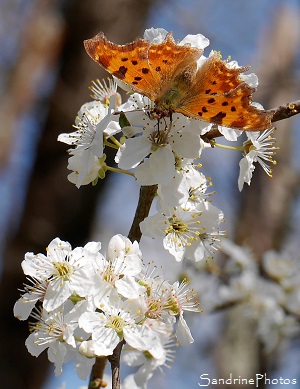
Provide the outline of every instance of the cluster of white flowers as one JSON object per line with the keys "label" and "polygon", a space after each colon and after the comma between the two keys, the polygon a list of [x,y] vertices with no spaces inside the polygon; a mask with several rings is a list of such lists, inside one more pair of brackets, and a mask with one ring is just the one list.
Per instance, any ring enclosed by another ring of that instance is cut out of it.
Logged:
{"label": "cluster of white flowers", "polygon": [[[144,96],[132,92],[127,101],[120,106],[120,96],[117,92],[117,84],[128,90],[128,88],[118,80],[114,81],[110,80],[108,85],[105,83],[95,82],[92,88],[95,100],[86,104],[80,109],[75,124],[76,131],[69,134],[61,134],[57,140],[76,146],[69,150],[70,155],[68,167],[72,172],[68,177],[77,187],[96,182],[100,178],[104,178],[107,169],[133,175],[140,185],[158,185],[158,214],[148,218],[142,223],[141,228],[144,235],[163,238],[163,246],[180,262],[184,257],[196,262],[212,256],[224,234],[218,227],[224,218],[222,212],[210,204],[206,190],[211,184],[199,170],[200,166],[194,164],[195,159],[200,158],[203,150],[212,149],[211,144],[203,141],[202,136],[212,129],[212,124],[189,118],[181,114],[173,113],[172,119],[164,117],[159,119],[153,115],[153,102]],[[240,163],[240,175],[237,183],[241,191],[245,182],[250,184],[255,162],[259,162],[270,176],[272,171],[264,160],[273,162],[272,157],[276,149],[273,145],[272,130],[262,132],[246,132],[247,139],[242,147],[236,147],[245,153]],[[202,50],[209,45],[209,40],[199,33],[198,35],[189,35],[181,41],[179,45],[188,43]],[[167,30],[153,28],[145,31],[144,38],[155,43],[161,43],[167,35]],[[235,141],[244,131],[219,126],[219,130],[228,141]],[[108,166],[105,161],[104,147],[113,147],[116,151],[115,161],[119,168]],[[257,86],[258,80],[254,74],[240,76],[243,80],[252,86]],[[227,67],[239,67],[235,61],[227,62]],[[205,62],[206,57],[202,56],[197,63],[199,67]]]}
{"label": "cluster of white flowers", "polygon": [[137,242],[132,243],[129,239],[121,235],[114,235],[109,242],[105,256],[100,253],[101,242],[91,242],[82,247],[71,248],[70,244],[57,238],[52,241],[47,248],[47,255],[27,252],[21,266],[30,283],[25,285],[24,292],[14,306],[14,315],[21,320],[32,319],[30,325],[31,333],[25,342],[28,350],[34,357],[39,355],[48,348],[48,359],[55,364],[55,372],[58,376],[62,371],[63,364],[71,359],[75,359],[76,370],[80,378],[86,379],[97,356],[110,356],[120,341],[125,341],[127,346],[123,359],[130,365],[141,366],[136,374],[127,378],[128,387],[133,388],[132,382],[136,381],[136,387],[140,387],[150,378],[157,367],[166,365],[172,360],[176,337],[179,344],[188,345],[194,341],[183,315],[184,311],[201,311],[193,290],[189,289],[185,281],[171,284],[142,263],[142,255]]}
{"label": "cluster of white flowers", "polygon": [[[257,334],[265,348],[265,352],[272,352],[278,345],[281,340],[300,334],[299,318],[300,314],[300,264],[299,257],[292,256],[289,252],[279,253],[272,250],[264,253],[261,260],[262,268],[259,267],[257,258],[247,249],[239,246],[227,239],[222,242],[222,251],[229,256],[221,271],[222,277],[218,276],[217,272],[203,272],[197,279],[197,283],[200,287],[200,294],[206,311],[213,311],[237,305],[243,306],[245,315],[253,320],[256,324]],[[208,291],[215,296],[208,296]],[[206,278],[204,283],[201,277]]]}

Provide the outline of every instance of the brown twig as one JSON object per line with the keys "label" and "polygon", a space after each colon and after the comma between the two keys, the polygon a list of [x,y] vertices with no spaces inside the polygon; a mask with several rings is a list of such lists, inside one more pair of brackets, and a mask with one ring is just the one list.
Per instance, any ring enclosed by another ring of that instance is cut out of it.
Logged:
{"label": "brown twig", "polygon": [[289,118],[295,115],[300,113],[300,100],[298,100],[287,104],[270,110],[273,113],[272,122],[274,122]]}
{"label": "brown twig", "polygon": [[[272,113],[273,114],[272,121],[273,123],[282,120],[287,119],[291,117],[300,113],[300,100],[296,100],[298,101],[291,102],[285,105],[280,106],[269,110],[268,112]],[[213,128],[208,132],[202,136],[201,137],[205,142],[209,143],[215,138],[223,136],[217,128],[217,126],[213,126]]]}
{"label": "brown twig", "polygon": [[156,194],[157,190],[157,185],[150,186],[141,186],[139,199],[136,211],[132,225],[128,235],[128,237],[132,242],[136,240],[138,242],[140,241],[142,234],[139,226],[140,222],[144,220],[148,216],[152,202]]}
{"label": "brown twig", "polygon": [[110,356],[108,356],[108,360],[109,360],[111,364],[112,378],[112,388],[115,389],[119,389],[120,387],[120,359],[122,348],[125,342],[124,343],[124,340],[120,342],[114,350],[113,354]]}
{"label": "brown twig", "polygon": [[90,377],[90,379],[88,389],[96,389],[101,388],[105,386],[103,379],[105,367],[107,363],[107,358],[108,357],[105,356],[101,357],[97,357],[96,360],[95,365],[94,363]]}

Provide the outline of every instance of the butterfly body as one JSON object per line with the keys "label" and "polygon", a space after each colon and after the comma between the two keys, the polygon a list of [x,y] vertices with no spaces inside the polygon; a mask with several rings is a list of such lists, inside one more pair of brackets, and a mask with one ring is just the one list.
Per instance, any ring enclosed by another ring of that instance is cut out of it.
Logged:
{"label": "butterfly body", "polygon": [[176,76],[174,78],[164,89],[160,91],[160,96],[158,96],[154,102],[156,107],[164,111],[169,110],[170,112],[174,112],[180,104],[189,89],[192,85],[196,73],[197,65],[195,61],[192,65],[188,65],[185,69]]}
{"label": "butterfly body", "polygon": [[147,96],[155,105],[154,111],[161,116],[170,116],[174,111],[194,119],[238,129],[253,131],[263,130],[272,127],[271,120],[272,116],[270,112],[258,109],[251,104],[254,89],[242,80],[240,75],[249,68],[228,68],[226,61],[221,60],[219,54],[214,54],[204,61],[198,69],[197,60],[203,55],[203,50],[192,47],[188,44],[182,45],[176,44],[171,33],[167,34],[165,40],[159,44],[155,44],[143,39],[139,39],[126,45],[117,45],[107,40],[103,33],[99,33],[95,37],[84,42],[87,53],[110,73],[128,85],[136,92]]}

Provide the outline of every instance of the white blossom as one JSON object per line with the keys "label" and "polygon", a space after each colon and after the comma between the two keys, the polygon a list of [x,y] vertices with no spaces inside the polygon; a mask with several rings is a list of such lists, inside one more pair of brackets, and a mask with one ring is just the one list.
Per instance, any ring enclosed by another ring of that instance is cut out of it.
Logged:
{"label": "white blossom", "polygon": [[172,327],[168,324],[154,320],[148,319],[145,324],[154,330],[158,335],[156,341],[149,350],[145,351],[130,349],[125,350],[122,360],[128,365],[132,367],[139,367],[136,373],[126,377],[124,381],[124,387],[129,389],[134,388],[144,388],[149,380],[153,375],[154,371],[158,368],[160,369],[165,366],[170,367],[169,363],[173,362],[175,354],[174,346],[175,346],[172,334]]}
{"label": "white blossom", "polygon": [[111,136],[120,131],[120,127],[117,121],[118,117],[113,115],[115,106],[115,98],[112,97],[109,108],[98,101],[87,103],[81,107],[75,122],[76,131],[68,134],[60,134],[57,140],[75,146],[75,149],[69,149],[70,156],[68,168],[73,171],[68,177],[71,182],[75,183],[78,188],[82,185],[85,185],[93,181],[97,178],[100,167],[98,162],[99,158],[103,157],[104,143],[104,138]]}
{"label": "white blossom", "polygon": [[218,248],[217,244],[224,233],[220,232],[218,227],[223,218],[222,212],[215,207],[208,204],[199,212],[185,210],[181,207],[175,207],[172,209],[164,210],[164,213],[158,213],[152,216],[147,217],[140,225],[141,230],[144,235],[154,238],[159,237],[163,237],[163,247],[170,252],[178,262],[186,258],[196,262],[212,255],[212,252]]}
{"label": "white blossom", "polygon": [[77,248],[73,250],[68,242],[61,241],[58,237],[50,242],[47,251],[47,256],[40,254],[26,253],[25,258],[21,265],[25,274],[41,281],[47,281],[48,285],[43,301],[43,307],[49,312],[57,308],[62,304],[74,293],[82,297],[87,296],[93,284],[94,270],[91,263],[94,258],[98,256],[98,251],[101,244],[93,243],[89,243],[83,248]]}
{"label": "white blossom", "polygon": [[243,188],[244,183],[250,185],[252,177],[253,172],[255,168],[254,162],[257,162],[261,165],[263,169],[267,174],[268,176],[272,177],[272,170],[266,161],[274,165],[276,163],[273,159],[277,149],[274,145],[275,140],[272,136],[274,129],[266,130],[261,133],[257,132],[247,132],[248,140],[244,145],[246,152],[245,156],[241,159],[240,164],[240,172],[238,180],[238,185],[240,192]]}
{"label": "white blossom", "polygon": [[60,376],[63,364],[72,358],[77,358],[77,371],[83,379],[87,378],[91,367],[95,359],[87,360],[82,360],[76,347],[75,334],[78,327],[78,317],[86,310],[87,306],[86,301],[82,301],[73,306],[71,302],[65,303],[63,309],[57,309],[49,313],[43,309],[41,314],[32,313],[32,317],[37,320],[35,324],[31,324],[32,333],[30,334],[25,343],[30,354],[37,357],[46,349],[48,349],[48,359],[55,364],[55,374]]}
{"label": "white blossom", "polygon": [[[176,159],[181,158],[196,158],[200,156],[203,146],[203,142],[199,135],[199,121],[191,120],[180,114],[173,115],[172,119],[159,119],[153,118],[146,112],[142,111],[137,113],[129,106],[126,115],[131,125],[122,129],[126,135],[135,135],[140,132],[142,136],[137,136],[127,139],[117,152],[115,159],[120,169],[131,169],[135,168],[135,176],[140,185],[167,184],[172,180],[176,170]],[[119,108],[126,112],[126,107]],[[139,126],[135,123],[138,118]],[[132,100],[136,97],[132,95]],[[138,98],[136,100],[142,102]]]}
{"label": "white blossom", "polygon": [[87,333],[91,333],[95,354],[99,356],[107,355],[111,355],[113,351],[120,341],[124,339],[128,344],[138,350],[145,350],[150,348],[156,338],[154,332],[145,326],[137,324],[135,323],[136,313],[126,308],[126,304],[119,303],[119,304],[109,306],[109,305],[106,306],[103,312],[84,312],[79,319],[79,324]]}

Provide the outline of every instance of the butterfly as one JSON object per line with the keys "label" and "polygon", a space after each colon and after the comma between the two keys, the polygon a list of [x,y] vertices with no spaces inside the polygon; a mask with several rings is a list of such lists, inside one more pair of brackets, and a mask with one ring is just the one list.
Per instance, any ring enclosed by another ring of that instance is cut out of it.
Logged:
{"label": "butterfly", "polygon": [[99,64],[111,74],[125,83],[134,91],[148,97],[155,104],[154,112],[162,117],[171,116],[174,111],[191,118],[205,121],[214,124],[247,131],[261,131],[272,127],[272,112],[258,109],[252,103],[252,94],[255,90],[239,77],[250,67],[229,68],[226,61],[222,60],[219,54],[213,54],[198,68],[197,61],[203,53],[202,49],[192,47],[188,44],[182,45],[176,44],[171,33],[167,34],[163,42],[156,44],[144,39],[139,39],[124,45],[115,44],[109,41],[101,31],[94,37],[84,41],[85,48],[90,57]]}

